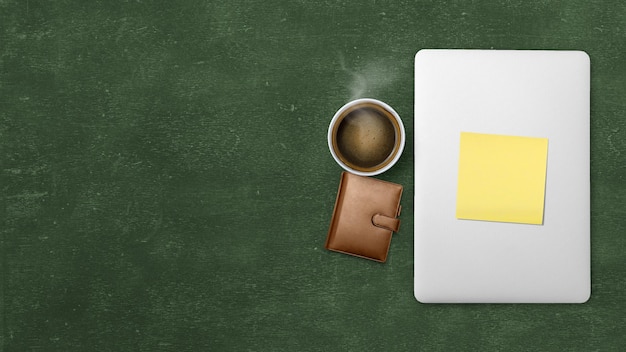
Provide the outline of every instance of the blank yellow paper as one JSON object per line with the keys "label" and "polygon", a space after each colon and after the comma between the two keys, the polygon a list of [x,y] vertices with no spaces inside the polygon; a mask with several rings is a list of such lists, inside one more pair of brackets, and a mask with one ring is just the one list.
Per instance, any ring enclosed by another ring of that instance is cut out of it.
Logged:
{"label": "blank yellow paper", "polygon": [[460,219],[536,224],[543,224],[548,138],[537,138],[461,132],[456,215]]}

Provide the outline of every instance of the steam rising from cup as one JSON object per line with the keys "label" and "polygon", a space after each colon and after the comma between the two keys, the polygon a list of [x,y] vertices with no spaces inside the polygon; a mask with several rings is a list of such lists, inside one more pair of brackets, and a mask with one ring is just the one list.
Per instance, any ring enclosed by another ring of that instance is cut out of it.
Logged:
{"label": "steam rising from cup", "polygon": [[340,52],[339,57],[340,66],[342,70],[351,76],[347,88],[350,93],[349,101],[368,96],[379,96],[381,92],[393,85],[398,76],[391,62],[383,59],[375,61],[368,62],[358,69],[354,70],[347,67],[344,56]]}

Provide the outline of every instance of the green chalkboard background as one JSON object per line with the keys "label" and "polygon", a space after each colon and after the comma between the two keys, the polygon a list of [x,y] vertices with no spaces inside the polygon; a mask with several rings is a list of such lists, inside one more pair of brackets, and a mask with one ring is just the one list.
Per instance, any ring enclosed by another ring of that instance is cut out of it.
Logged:
{"label": "green chalkboard background", "polygon": [[[0,351],[153,351],[508,350],[618,351],[626,349],[626,3],[622,1],[234,1],[86,1],[0,0]],[[591,56],[592,298],[583,305],[422,305],[412,295],[413,255],[413,56],[421,48],[583,49]],[[355,97],[375,97],[392,105],[403,118],[410,137],[400,163],[378,178],[404,184],[402,227],[393,239],[386,265],[325,251],[323,247],[341,170],[327,151],[326,132],[330,118],[341,105]]]}

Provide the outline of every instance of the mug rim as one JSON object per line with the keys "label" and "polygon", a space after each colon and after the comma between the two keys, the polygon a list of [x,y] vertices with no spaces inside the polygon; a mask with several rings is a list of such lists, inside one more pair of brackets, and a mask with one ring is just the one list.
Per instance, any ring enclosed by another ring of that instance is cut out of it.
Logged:
{"label": "mug rim", "polygon": [[[379,100],[371,98],[362,98],[350,101],[342,106],[334,115],[329,125],[327,137],[328,146],[331,154],[336,162],[345,170],[354,174],[362,176],[372,176],[380,174],[390,169],[399,160],[404,148],[406,140],[406,134],[403,122],[398,113],[389,105]],[[367,104],[367,103],[379,106],[391,114],[396,121],[399,129],[399,137],[400,141],[398,147],[394,149],[395,154],[390,161],[383,165],[381,168],[370,171],[363,171],[355,169],[351,167],[341,160],[333,148],[334,132],[334,127],[345,111],[358,104]]]}

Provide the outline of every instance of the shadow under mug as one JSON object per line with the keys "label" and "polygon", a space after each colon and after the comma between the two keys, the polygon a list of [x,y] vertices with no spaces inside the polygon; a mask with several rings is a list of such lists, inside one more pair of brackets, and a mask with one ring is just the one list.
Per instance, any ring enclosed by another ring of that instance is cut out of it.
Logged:
{"label": "shadow under mug", "polygon": [[347,103],[336,112],[330,123],[328,131],[328,143],[331,154],[337,163],[346,171],[363,176],[372,176],[385,172],[397,162],[404,148],[406,135],[402,120],[393,108],[381,101],[374,99],[365,98],[355,100]]}

